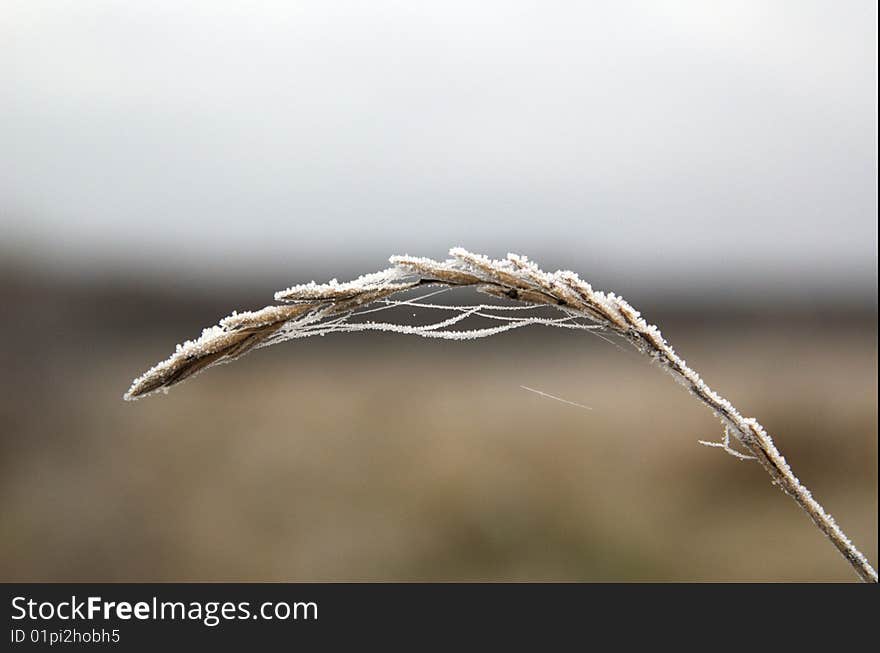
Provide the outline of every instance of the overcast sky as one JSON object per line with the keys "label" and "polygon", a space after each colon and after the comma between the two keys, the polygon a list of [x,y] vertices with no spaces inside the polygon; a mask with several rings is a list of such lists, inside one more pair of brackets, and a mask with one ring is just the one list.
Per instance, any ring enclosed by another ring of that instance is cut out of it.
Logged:
{"label": "overcast sky", "polygon": [[0,250],[39,257],[52,264],[192,275],[260,275],[290,270],[292,283],[313,269],[318,276],[355,265],[374,270],[393,252],[440,256],[456,244],[498,255],[518,250],[546,264],[630,283],[693,284],[733,288],[762,282],[783,289],[855,284],[865,292],[877,291],[877,2],[715,2],[693,1],[600,2],[440,1],[128,2],[0,0]]}

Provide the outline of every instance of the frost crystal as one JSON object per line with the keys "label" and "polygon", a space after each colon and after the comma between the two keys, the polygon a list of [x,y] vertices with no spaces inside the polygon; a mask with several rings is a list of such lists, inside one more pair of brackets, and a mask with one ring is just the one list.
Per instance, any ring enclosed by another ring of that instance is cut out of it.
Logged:
{"label": "frost crystal", "polygon": [[[725,429],[721,442],[703,442],[737,457],[756,459],[768,472],[774,482],[795,499],[864,579],[877,582],[877,573],[793,473],[767,433],[755,419],[743,417],[732,404],[709,387],[666,342],[659,329],[649,323],[623,297],[595,290],[571,271],[545,272],[525,257],[512,253],[500,261],[456,247],[444,261],[408,256],[391,256],[392,267],[348,282],[310,283],[293,286],[275,294],[275,300],[288,303],[230,315],[216,326],[205,329],[198,339],[183,342],[167,360],[159,363],[134,380],[124,398],[131,399],[167,389],[209,367],[233,360],[251,350],[287,340],[337,333],[380,331],[454,340],[482,338],[530,325],[602,331],[621,337],[649,357],[717,415]],[[389,296],[430,284],[447,288],[470,285],[479,291],[517,304],[442,305],[422,301],[443,290],[411,299],[393,300]],[[451,316],[428,324],[416,325],[374,321],[363,316],[397,307],[452,312]],[[540,308],[556,308],[562,316],[549,318],[536,313]],[[732,447],[732,438],[748,451],[746,455]],[[480,320],[484,323],[461,329],[471,320]]]}

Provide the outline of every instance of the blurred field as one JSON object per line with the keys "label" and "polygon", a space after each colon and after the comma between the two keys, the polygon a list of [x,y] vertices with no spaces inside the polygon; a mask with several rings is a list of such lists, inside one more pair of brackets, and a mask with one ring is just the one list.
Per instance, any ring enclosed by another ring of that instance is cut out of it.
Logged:
{"label": "blurred field", "polygon": [[[7,275],[1,292],[6,311],[0,403],[2,486],[0,494],[0,580],[854,580],[849,567],[791,500],[772,487],[762,469],[695,443],[720,436],[717,420],[645,359],[585,334],[534,330],[502,335],[490,341],[454,343],[381,335],[327,336],[266,349],[207,373],[168,394],[127,405],[120,399],[131,378],[239,303],[214,297],[188,304],[184,294],[31,280],[26,284]],[[877,311],[827,318],[820,308],[796,330],[779,314],[769,321],[746,315],[732,322],[696,318],[700,311],[652,313],[676,347],[716,389],[766,426],[798,474],[875,565],[877,558]],[[522,384],[593,407],[588,411],[545,399],[520,389]]]}

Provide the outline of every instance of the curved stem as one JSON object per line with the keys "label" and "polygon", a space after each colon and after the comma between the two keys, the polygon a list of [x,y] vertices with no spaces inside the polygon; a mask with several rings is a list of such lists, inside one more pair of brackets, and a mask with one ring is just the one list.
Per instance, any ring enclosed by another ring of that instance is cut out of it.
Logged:
{"label": "curved stem", "polygon": [[769,435],[755,419],[742,417],[731,404],[709,388],[671,349],[661,352],[663,363],[673,374],[683,380],[692,394],[711,409],[766,470],[776,484],[806,512],[814,523],[831,541],[864,582],[878,583],[878,575],[866,558],[853,544],[835,521],[814,498],[805,485],[797,478]]}
{"label": "curved stem", "polygon": [[[234,314],[220,321],[219,326],[205,330],[200,338],[179,345],[175,353],[134,380],[124,398],[132,399],[168,388],[211,366],[232,360],[252,349],[288,339],[334,331],[352,312],[405,290],[424,285],[475,286],[479,291],[531,305],[556,307],[569,315],[590,320],[601,328],[622,336],[669,372],[722,421],[726,433],[723,445],[727,450],[730,432],[762,464],[774,483],[796,501],[851,565],[862,580],[877,583],[877,572],[794,474],[767,433],[755,419],[743,417],[731,403],[711,389],[673,350],[656,327],[647,323],[636,309],[619,296],[595,290],[571,271],[546,273],[524,257],[510,254],[506,260],[493,260],[456,247],[449,251],[453,258],[443,261],[405,256],[391,257],[393,267],[346,283],[304,284],[276,293],[276,301],[294,302],[284,306],[268,306],[258,311]],[[463,338],[490,335],[532,322],[565,326],[564,321],[528,320],[486,329],[454,332],[443,329],[461,320],[458,316],[427,328],[378,323],[348,324],[338,330],[391,330],[428,337]],[[312,330],[321,324],[327,329]]]}

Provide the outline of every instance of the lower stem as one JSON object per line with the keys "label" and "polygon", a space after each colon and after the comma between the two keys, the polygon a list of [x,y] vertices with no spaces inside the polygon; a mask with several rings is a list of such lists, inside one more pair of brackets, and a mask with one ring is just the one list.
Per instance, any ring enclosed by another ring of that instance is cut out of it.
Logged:
{"label": "lower stem", "polygon": [[813,522],[831,541],[864,582],[878,583],[878,577],[876,572],[861,552],[856,548],[834,520],[814,498],[808,489],[800,482],[779,452],[769,435],[753,420],[746,420],[751,437],[741,439],[755,456],[777,484],[808,514]]}
{"label": "lower stem", "polygon": [[716,393],[667,345],[659,347],[650,339],[639,339],[636,343],[640,349],[649,349],[655,353],[673,375],[686,385],[693,395],[710,408],[734,434],[737,438],[763,466],[775,484],[796,501],[850,564],[864,582],[878,583],[878,575],[866,558],[852,543],[835,521],[813,497],[809,490],[801,483],[762,426],[753,418],[745,418],[726,400]]}

